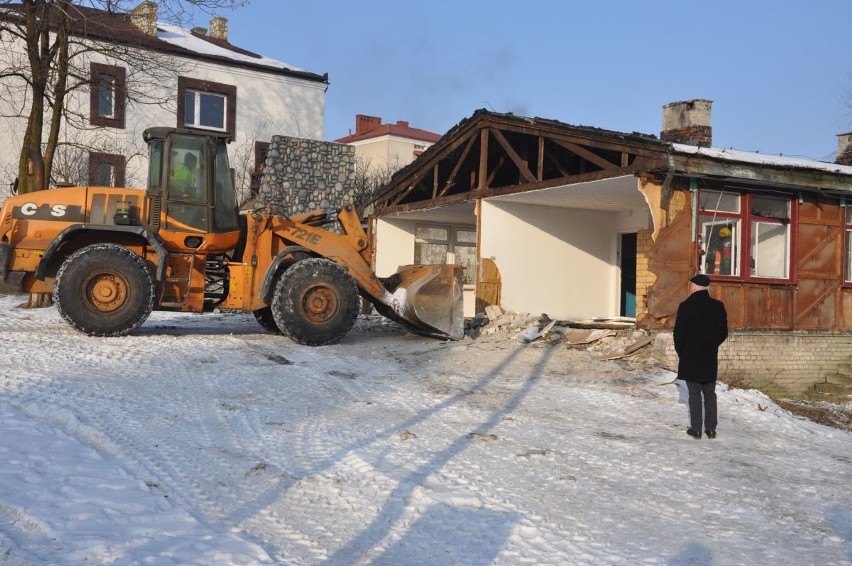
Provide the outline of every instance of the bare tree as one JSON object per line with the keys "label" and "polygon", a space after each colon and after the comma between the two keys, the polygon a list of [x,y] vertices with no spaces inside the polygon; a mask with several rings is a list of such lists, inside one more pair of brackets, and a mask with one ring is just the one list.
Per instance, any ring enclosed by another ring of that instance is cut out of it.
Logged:
{"label": "bare tree", "polygon": [[397,160],[387,164],[374,164],[370,158],[358,157],[356,161],[356,167],[355,176],[351,190],[353,203],[362,216],[366,213],[374,198],[384,187],[401,167]]}
{"label": "bare tree", "polygon": [[[168,92],[158,86],[169,82],[168,77],[177,75],[176,60],[129,40],[111,24],[117,14],[125,13],[132,0],[26,0],[19,4],[7,5],[0,22],[0,79],[6,104],[3,113],[6,117],[25,117],[27,122],[18,165],[19,192],[25,193],[32,190],[27,173],[29,157],[32,151],[44,156],[45,178],[50,178],[63,124],[82,130],[93,128],[87,123],[85,111],[67,106],[68,97],[73,93],[90,87],[89,62],[96,58],[113,63],[121,63],[128,71],[123,98],[138,104],[168,105],[171,101]],[[158,18],[180,25],[196,10],[206,11],[243,6],[247,0],[159,0]]]}
{"label": "bare tree", "polygon": [[[181,72],[176,60],[127,38],[126,30],[117,29],[115,15],[126,12],[131,0],[22,0],[21,4],[6,4],[0,18],[0,80],[5,107],[2,113],[7,117],[25,119],[27,123],[21,146],[17,175],[17,191],[23,193],[44,188],[32,186],[28,172],[32,154],[43,158],[45,179],[53,178],[54,161],[59,157],[58,171],[67,181],[76,182],[83,176],[83,154],[98,146],[59,139],[62,131],[82,131],[89,128],[83,109],[69,107],[68,100],[73,93],[95,86],[90,84],[89,63],[95,59],[121,65],[129,71],[121,99],[141,104],[169,105],[169,93],[158,86],[172,82],[167,79]],[[247,0],[159,0],[158,17],[179,25],[195,10],[207,11],[244,5]],[[51,302],[48,294],[32,294],[28,306],[46,306]]]}
{"label": "bare tree", "polygon": [[[135,132],[128,132],[127,135],[116,136],[103,129],[93,132],[84,132],[80,130],[67,128],[57,146],[52,165],[50,184],[55,186],[66,185],[84,185],[94,183],[94,179],[90,179],[90,156],[92,152],[111,154],[118,154],[124,156],[127,164],[147,159],[147,148],[143,141],[142,135]],[[139,176],[140,168],[126,167],[127,174],[124,185],[131,187],[135,186],[144,187],[147,180]]]}
{"label": "bare tree", "polygon": [[273,123],[270,119],[259,124],[253,131],[241,133],[231,144],[229,149],[230,159],[230,164],[234,171],[234,179],[237,202],[242,203],[251,198],[252,181],[254,174],[258,172],[258,168],[256,151],[258,142],[270,142],[273,132],[286,131],[284,122]]}

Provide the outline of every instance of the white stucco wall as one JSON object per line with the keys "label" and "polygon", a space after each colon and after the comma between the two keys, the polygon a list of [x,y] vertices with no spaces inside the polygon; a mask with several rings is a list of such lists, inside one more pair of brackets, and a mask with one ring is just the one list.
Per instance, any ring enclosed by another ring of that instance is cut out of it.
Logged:
{"label": "white stucco wall", "polygon": [[367,163],[376,170],[381,170],[386,167],[393,171],[397,170],[411,163],[416,158],[415,150],[423,151],[433,143],[396,136],[387,135],[351,143],[356,149],[356,155],[362,162]]}
{"label": "white stucco wall", "polygon": [[[386,277],[395,273],[400,266],[414,264],[415,232],[416,221],[387,217],[377,219],[375,229],[376,236],[375,267],[376,274],[380,277]],[[474,285],[467,285],[463,290],[463,313],[465,317],[473,317],[475,313],[476,298]]]}
{"label": "white stucco wall", "polygon": [[[240,173],[239,155],[246,155],[245,161],[253,167],[253,147],[256,140],[267,141],[275,134],[321,140],[324,136],[324,113],[326,84],[247,68],[190,59],[175,59],[173,75],[150,78],[135,76],[128,70],[128,81],[145,82],[147,88],[154,89],[168,101],[164,106],[127,101],[124,129],[98,127],[90,131],[64,132],[62,138],[92,144],[97,151],[126,155],[126,185],[144,187],[147,176],[147,151],[141,135],[144,129],[151,126],[177,126],[177,75],[236,86],[236,135],[229,149],[233,166]],[[6,188],[17,172],[17,164],[29,107],[23,94],[21,100],[1,100],[3,115],[24,114],[19,118],[0,118],[0,134],[5,143],[0,148],[0,201],[8,194]],[[78,113],[88,125],[89,109],[89,92],[85,89],[77,92],[67,100],[69,109]],[[99,58],[95,62],[122,66],[126,64]],[[81,66],[88,70],[88,61]]]}
{"label": "white stucco wall", "polygon": [[391,217],[377,219],[376,226],[375,272],[380,277],[387,277],[396,272],[399,266],[412,264],[414,260],[415,222],[410,220],[395,219]]}
{"label": "white stucco wall", "polygon": [[481,211],[481,257],[494,258],[502,279],[502,308],[513,312],[546,313],[554,319],[581,319],[599,316],[618,316],[618,270],[616,266],[617,225],[627,225],[627,215],[620,220],[617,213],[483,201]]}
{"label": "white stucco wall", "polygon": [[652,221],[650,212],[647,207],[640,207],[617,212],[614,227],[618,233],[632,233],[647,229],[652,227]]}

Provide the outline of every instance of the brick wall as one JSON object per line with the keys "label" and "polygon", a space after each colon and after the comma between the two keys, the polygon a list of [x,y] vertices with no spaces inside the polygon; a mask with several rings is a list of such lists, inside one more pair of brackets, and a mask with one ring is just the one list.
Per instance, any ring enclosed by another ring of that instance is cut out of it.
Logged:
{"label": "brick wall", "polygon": [[695,125],[682,128],[671,130],[661,132],[661,140],[664,141],[690,144],[708,146],[712,145],[712,130],[711,126]]}
{"label": "brick wall", "polygon": [[355,147],[347,145],[285,136],[272,136],[258,192],[261,200],[265,203],[279,207],[278,213],[292,215],[321,209],[331,213],[336,212],[345,201],[352,201],[354,197],[355,159]]}
{"label": "brick wall", "polygon": [[[825,381],[827,376],[837,373],[840,367],[849,365],[850,353],[852,349],[852,335],[820,333],[780,333],[732,332],[719,351],[719,381],[740,387],[759,389],[774,397],[799,397],[814,384]],[[656,336],[653,355],[666,367],[676,372],[678,357],[674,350],[671,332],[662,332]]]}
{"label": "brick wall", "polygon": [[656,280],[656,276],[649,271],[649,266],[650,250],[653,243],[653,229],[640,230],[637,234],[636,267],[636,318],[641,319],[644,314],[647,314],[647,299],[648,291]]}

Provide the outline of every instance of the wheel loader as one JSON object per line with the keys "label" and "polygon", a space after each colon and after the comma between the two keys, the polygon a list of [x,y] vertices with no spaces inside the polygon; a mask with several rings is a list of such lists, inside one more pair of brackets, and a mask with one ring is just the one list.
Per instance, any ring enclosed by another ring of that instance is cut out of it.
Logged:
{"label": "wheel loader", "polygon": [[[154,309],[200,313],[212,311],[251,311],[264,329],[284,335],[303,345],[325,345],[341,339],[352,327],[361,309],[361,298],[373,304],[378,312],[422,334],[456,340],[463,336],[461,265],[406,265],[388,278],[378,278],[371,267],[372,248],[354,207],[345,203],[336,214],[337,231],[321,227],[332,220],[323,210],[286,217],[262,209],[240,214],[227,154],[228,137],[178,128],[154,127],[143,132],[150,153],[147,189],[82,186],[41,190],[7,198],[0,209],[0,280],[8,287],[27,293],[51,293],[59,313],[72,327],[91,336],[123,336],[140,326]],[[43,168],[38,157],[31,158],[33,184],[43,183]]]}

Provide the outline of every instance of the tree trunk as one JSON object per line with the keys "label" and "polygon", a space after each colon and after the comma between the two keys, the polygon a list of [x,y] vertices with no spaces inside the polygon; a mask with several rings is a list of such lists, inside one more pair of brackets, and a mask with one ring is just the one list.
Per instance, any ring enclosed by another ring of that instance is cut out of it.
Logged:
{"label": "tree trunk", "polygon": [[29,167],[31,149],[41,153],[45,98],[52,59],[55,53],[49,47],[48,11],[50,7],[41,2],[25,2],[26,20],[27,55],[30,62],[32,102],[20,155],[18,177],[19,181],[18,192],[24,194],[43,188],[32,186]]}
{"label": "tree trunk", "polygon": [[45,189],[49,185],[52,174],[53,162],[58,143],[65,106],[65,102],[69,71],[68,4],[68,0],[60,0],[57,5],[60,22],[56,33],[56,37],[53,47],[57,56],[51,58],[56,62],[54,73],[53,95],[50,121],[46,145],[44,153],[44,169]]}

